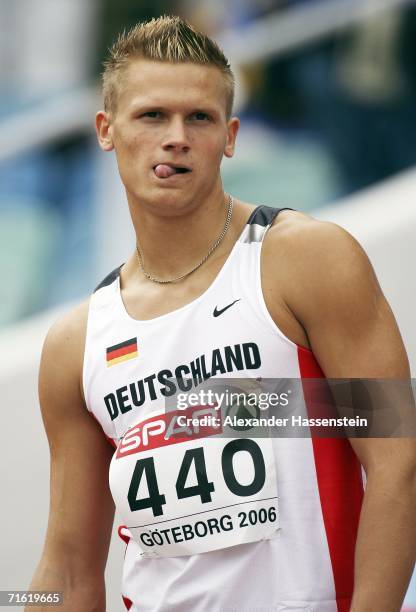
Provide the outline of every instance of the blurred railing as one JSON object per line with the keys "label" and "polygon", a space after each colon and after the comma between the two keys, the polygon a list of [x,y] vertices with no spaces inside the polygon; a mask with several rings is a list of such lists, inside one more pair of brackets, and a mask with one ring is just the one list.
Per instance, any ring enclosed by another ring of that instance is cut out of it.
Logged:
{"label": "blurred railing", "polygon": [[244,29],[244,34],[240,31],[225,31],[216,38],[224,48],[232,63],[243,64],[277,56],[298,47],[315,41],[332,33],[349,27],[372,17],[379,13],[412,3],[415,0],[320,0],[277,12],[272,15],[257,20]]}
{"label": "blurred railing", "polygon": [[80,90],[60,95],[37,104],[32,108],[7,118],[0,121],[0,162],[29,150],[61,139],[75,132],[87,132],[92,130],[94,115],[98,106],[99,97],[97,88],[90,86]]}

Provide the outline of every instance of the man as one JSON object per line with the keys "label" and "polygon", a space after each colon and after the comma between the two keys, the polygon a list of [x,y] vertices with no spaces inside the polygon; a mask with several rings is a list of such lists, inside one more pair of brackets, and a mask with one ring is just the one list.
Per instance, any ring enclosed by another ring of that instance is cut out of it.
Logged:
{"label": "man", "polygon": [[[137,247],[125,265],[108,275],[90,299],[53,326],[45,342],[40,371],[40,402],[51,451],[51,505],[45,548],[30,588],[64,590],[64,610],[105,611],[104,572],[113,518],[113,503],[106,479],[110,465],[111,490],[126,524],[119,533],[127,543],[122,591],[126,609],[171,611],[282,610],[325,612],[399,611],[414,564],[415,540],[414,514],[416,450],[413,440],[362,439],[326,440],[297,439],[265,441],[195,438],[171,442],[165,433],[164,404],[178,387],[189,390],[188,382],[230,375],[243,378],[350,377],[409,378],[409,366],[398,328],[365,254],[355,240],[341,228],[294,211],[257,207],[224,194],[220,174],[222,156],[232,157],[240,121],[232,116],[233,80],[227,60],[215,43],[176,17],[165,17],[137,26],[114,44],[104,74],[105,110],[96,113],[97,136],[102,150],[115,151],[137,238]],[[368,479],[363,505],[360,464]]]}

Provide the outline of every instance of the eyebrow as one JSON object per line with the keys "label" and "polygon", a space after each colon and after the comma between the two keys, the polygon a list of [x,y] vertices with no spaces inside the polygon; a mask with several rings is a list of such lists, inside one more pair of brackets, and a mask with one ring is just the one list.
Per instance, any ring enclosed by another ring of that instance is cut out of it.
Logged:
{"label": "eyebrow", "polygon": [[[157,104],[157,103],[153,105],[149,103],[143,104],[138,103],[136,104],[133,103],[131,107],[131,112],[135,114],[138,113],[154,112],[158,112],[171,113],[172,110]],[[213,108],[194,106],[196,107],[190,107],[186,112],[187,115],[197,113],[203,113],[208,115],[217,116],[220,112]]]}

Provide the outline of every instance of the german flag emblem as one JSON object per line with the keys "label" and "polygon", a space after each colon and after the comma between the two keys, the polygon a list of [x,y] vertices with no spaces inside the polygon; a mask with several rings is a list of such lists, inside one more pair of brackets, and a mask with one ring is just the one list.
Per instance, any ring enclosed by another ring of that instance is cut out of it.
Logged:
{"label": "german flag emblem", "polygon": [[106,355],[107,367],[109,367],[127,360],[132,359],[138,356],[137,342],[137,338],[133,338],[107,348],[106,351]]}

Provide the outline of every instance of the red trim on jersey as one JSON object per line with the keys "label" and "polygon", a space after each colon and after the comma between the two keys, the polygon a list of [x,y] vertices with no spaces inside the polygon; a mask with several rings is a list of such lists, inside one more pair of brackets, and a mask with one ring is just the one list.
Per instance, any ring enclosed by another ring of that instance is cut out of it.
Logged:
{"label": "red trim on jersey", "polygon": [[[338,612],[349,612],[353,588],[354,564],[354,556],[358,525],[363,495],[363,488],[361,466],[348,440],[344,438],[326,438],[312,437],[312,441],[317,479],[323,517],[333,572]],[[326,378],[311,351],[298,346],[298,358],[301,378]],[[306,408],[310,417],[307,398],[305,393]]]}
{"label": "red trim on jersey", "polygon": [[127,610],[131,610],[130,609],[133,603],[130,599],[122,595],[122,598]]}
{"label": "red trim on jersey", "polygon": [[131,538],[128,536],[122,533],[122,529],[126,529],[128,528],[124,525],[120,525],[118,528],[118,534],[121,539],[128,545]]}
{"label": "red trim on jersey", "polygon": [[124,553],[124,559],[125,557],[127,552],[127,548],[131,539],[129,536],[123,533],[122,534],[122,529],[127,529],[127,526],[123,525],[120,525],[117,532],[119,537],[125,542],[126,546]]}
{"label": "red trim on jersey", "polygon": [[105,434],[104,434],[107,440],[111,445],[112,447],[113,445],[113,448],[117,449],[117,445],[114,439],[109,437]]}

